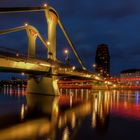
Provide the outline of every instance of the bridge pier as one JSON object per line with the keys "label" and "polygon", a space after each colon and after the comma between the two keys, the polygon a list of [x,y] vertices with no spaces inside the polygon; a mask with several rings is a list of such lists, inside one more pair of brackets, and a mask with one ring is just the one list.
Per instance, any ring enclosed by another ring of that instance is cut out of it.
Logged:
{"label": "bridge pier", "polygon": [[50,95],[54,96],[56,95],[60,95],[60,94],[57,82],[58,82],[58,80],[56,76],[46,77],[45,76],[41,77],[34,76],[30,76],[28,80],[27,87],[27,94],[39,94],[37,95],[41,94],[46,95]]}

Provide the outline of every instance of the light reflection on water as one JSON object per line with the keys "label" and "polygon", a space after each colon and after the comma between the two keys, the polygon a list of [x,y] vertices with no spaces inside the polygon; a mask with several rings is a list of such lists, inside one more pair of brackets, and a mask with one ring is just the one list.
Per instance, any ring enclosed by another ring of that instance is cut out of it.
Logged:
{"label": "light reflection on water", "polygon": [[[138,131],[140,128],[140,91],[122,90],[103,91],[98,91],[86,89],[61,89],[61,96],[48,96],[29,94],[31,95],[26,95],[24,87],[12,88],[14,87],[8,86],[2,89],[0,97],[0,112],[2,112],[0,118],[2,123],[0,123],[0,135],[1,139],[31,139],[66,140],[71,140],[100,139],[108,139],[112,140],[116,139],[130,139],[134,140],[139,138]],[[13,110],[13,112],[9,111],[9,108]],[[3,105],[4,109],[1,107]]]}

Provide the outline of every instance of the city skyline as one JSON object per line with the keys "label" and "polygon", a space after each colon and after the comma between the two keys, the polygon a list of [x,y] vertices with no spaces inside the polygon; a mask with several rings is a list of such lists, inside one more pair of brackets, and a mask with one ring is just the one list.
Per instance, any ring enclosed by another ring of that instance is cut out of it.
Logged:
{"label": "city skyline", "polygon": [[[111,65],[111,74],[116,74],[125,69],[134,68],[139,68],[139,58],[140,58],[139,54],[140,50],[137,46],[139,46],[139,39],[140,37],[139,32],[140,28],[138,26],[140,22],[139,16],[140,14],[140,2],[137,0],[132,1],[130,0],[123,2],[120,0],[116,2],[109,0],[105,1],[96,1],[98,0],[93,1],[89,0],[85,3],[80,1],[61,1],[61,3],[56,1],[46,1],[42,0],[38,1],[30,0],[30,2],[26,0],[21,1],[15,0],[11,2],[10,0],[6,0],[0,3],[0,7],[33,6],[40,6],[46,3],[56,8],[62,21],[65,26],[67,31],[77,50],[88,68],[91,70],[93,69],[92,66],[95,61],[94,61],[96,50],[96,45],[104,43],[110,45]],[[14,13],[10,15],[0,15],[2,20],[0,24],[0,29],[4,29],[23,25],[26,22],[33,25],[38,28],[42,35],[46,38],[46,34],[47,30],[45,21],[42,13],[31,13],[27,15],[22,13],[15,17]],[[14,49],[26,51],[24,47],[25,45],[26,38],[23,33],[18,32],[12,39],[8,36],[0,36],[1,43],[0,45],[5,47],[13,47]],[[63,36],[61,32],[58,32],[58,39],[57,43],[58,53],[61,60],[65,57],[62,55],[64,47],[69,47]],[[18,40],[21,38],[20,35],[23,37],[19,44],[12,41],[13,40]],[[9,43],[5,46],[4,42],[8,39]],[[41,54],[42,51],[39,50]],[[38,44],[40,45],[40,41]]]}

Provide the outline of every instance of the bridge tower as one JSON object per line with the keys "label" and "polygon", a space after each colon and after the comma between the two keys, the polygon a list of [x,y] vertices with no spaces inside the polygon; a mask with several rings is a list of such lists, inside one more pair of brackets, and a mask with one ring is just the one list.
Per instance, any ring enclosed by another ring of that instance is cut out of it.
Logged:
{"label": "bridge tower", "polygon": [[[27,25],[26,32],[27,32],[28,40],[28,57],[35,58],[36,46],[36,40],[37,36],[39,37],[48,50],[48,59],[55,61],[57,60],[56,55],[56,28],[57,24],[58,24],[67,40],[74,53],[78,60],[83,70],[86,70],[86,68],[83,63],[76,50],[73,44],[65,30],[65,29],[56,11],[51,7],[47,5],[48,6],[40,7],[18,7],[4,8],[0,8],[0,13],[8,13],[27,12],[32,12],[41,11],[45,12],[45,15],[48,26],[48,38],[47,42],[43,40],[36,29],[31,27],[30,25]],[[54,76],[54,72],[56,68],[55,68],[51,65],[50,64],[50,69],[48,73],[44,75],[32,75],[34,74],[29,75],[29,77],[27,87],[27,93],[37,93],[51,95],[59,95],[59,91],[57,83],[58,80],[56,76]],[[22,28],[8,30],[8,32],[18,31],[21,30],[25,29],[25,27],[20,27]]]}
{"label": "bridge tower", "polygon": [[[33,93],[51,95],[58,95],[60,94],[57,82],[58,80],[58,78],[57,77],[52,75],[53,71],[53,68],[50,68],[50,74],[49,76],[47,75],[38,76],[30,75],[28,80],[27,89],[27,93]],[[58,16],[56,12],[53,8],[46,8],[45,11],[45,16],[47,20],[48,28],[48,39],[46,43],[47,43],[48,47],[48,59],[50,59],[54,61],[56,61],[56,28],[58,20]],[[31,34],[31,32],[29,31],[27,31],[29,44],[28,54],[32,57],[34,57],[35,51],[35,44],[36,36]]]}
{"label": "bridge tower", "polygon": [[52,60],[56,61],[56,28],[58,20],[58,16],[54,9],[48,9],[50,10],[45,10],[45,15],[47,20],[48,26],[48,43],[47,41],[48,49],[48,58]]}

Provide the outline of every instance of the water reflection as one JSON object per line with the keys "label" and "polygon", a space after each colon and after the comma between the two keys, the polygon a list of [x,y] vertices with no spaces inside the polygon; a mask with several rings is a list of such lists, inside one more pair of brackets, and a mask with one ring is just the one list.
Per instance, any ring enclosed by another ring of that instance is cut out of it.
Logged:
{"label": "water reflection", "polygon": [[[114,116],[118,116],[123,118],[140,119],[140,106],[139,101],[140,95],[139,97],[140,92],[138,91],[134,92],[130,91],[124,91],[120,90],[120,91],[115,90],[111,91],[96,91],[81,89],[74,90],[72,89],[61,89],[61,96],[47,96],[31,94],[26,95],[27,104],[23,103],[21,105],[20,113],[21,123],[13,126],[9,128],[9,127],[2,130],[0,132],[1,139],[39,139],[56,140],[63,139],[61,140],[81,139],[89,129],[92,133],[89,139],[94,138],[96,132],[100,135],[104,135],[110,131],[108,131],[110,124],[110,117]],[[15,94],[14,91],[14,96],[24,95],[22,90],[15,90],[21,93]],[[7,88],[2,91],[7,95]],[[84,133],[81,133],[81,130],[84,126]],[[10,87],[8,87],[9,94],[11,95]]]}
{"label": "water reflection", "polygon": [[[9,139],[22,138],[32,138],[36,136],[39,137],[44,138],[48,138],[53,140],[57,139],[61,139],[66,140],[74,138],[83,121],[86,116],[91,115],[92,115],[92,119],[91,124],[93,128],[96,126],[103,127],[104,123],[105,123],[105,119],[104,115],[108,114],[110,109],[104,109],[110,105],[106,105],[108,100],[107,94],[102,95],[102,93],[97,94],[91,93],[89,96],[89,91],[85,90],[82,95],[79,96],[75,94],[75,91],[70,91],[70,94],[67,93],[59,97],[60,96],[46,96],[30,94],[26,96],[27,102],[27,106],[23,104],[22,103],[21,110],[21,119],[25,121],[24,123],[18,125],[11,128],[7,128],[7,129],[0,132],[0,135],[2,139],[6,139],[11,138]],[[5,134],[9,134],[8,136]],[[90,96],[90,101],[89,99]]]}
{"label": "water reflection", "polygon": [[14,86],[10,84],[11,85],[4,85],[2,91],[2,92],[4,95],[17,96],[25,96],[26,94],[26,89],[24,84],[21,85],[17,84],[19,85],[14,85]]}

